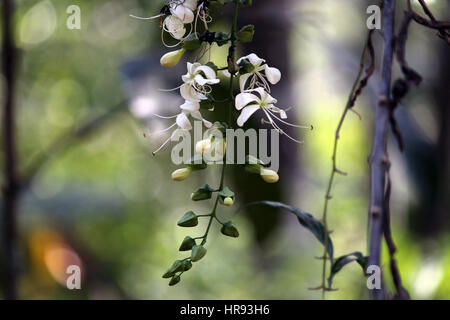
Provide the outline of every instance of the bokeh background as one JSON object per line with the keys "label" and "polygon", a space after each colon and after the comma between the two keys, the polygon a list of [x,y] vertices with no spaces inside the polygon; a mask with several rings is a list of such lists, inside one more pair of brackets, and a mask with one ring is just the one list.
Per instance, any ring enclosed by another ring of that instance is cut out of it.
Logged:
{"label": "bokeh background", "polygon": [[[290,132],[305,141],[303,146],[283,140],[280,182],[275,186],[264,185],[257,177],[243,177],[241,169],[229,169],[226,182],[238,195],[234,209],[220,208],[220,217],[233,219],[242,234],[238,239],[223,237],[215,224],[208,240],[208,254],[172,288],[160,277],[174,260],[183,256],[178,250],[180,242],[191,231],[176,226],[176,222],[186,210],[206,211],[212,203],[192,203],[190,193],[203,183],[217,184],[219,173],[216,167],[194,175],[182,183],[171,181],[170,174],[177,167],[170,162],[170,147],[153,157],[151,153],[166,137],[150,138],[148,134],[168,126],[169,122],[149,117],[153,113],[174,114],[181,101],[176,92],[162,92],[157,89],[176,87],[185,69],[184,59],[175,69],[162,69],[158,60],[167,50],[161,45],[159,22],[131,19],[129,15],[151,16],[158,12],[164,1],[130,0],[18,0],[14,20],[20,55],[17,96],[20,162],[25,168],[51,146],[49,155],[20,200],[19,231],[19,297],[29,299],[318,299],[321,292],[307,290],[320,282],[322,248],[308,231],[301,227],[293,215],[260,208],[235,214],[236,207],[252,200],[278,200],[298,207],[320,218],[330,166],[334,132],[358,68],[359,58],[366,35],[366,7],[374,1],[352,0],[254,0],[254,6],[241,9],[240,26],[251,23],[256,25],[255,43],[238,49],[241,55],[254,52],[282,71],[283,77],[272,93],[283,107],[295,107],[289,112],[293,122],[314,125],[315,129]],[[397,258],[405,286],[415,299],[450,299],[450,192],[449,188],[450,116],[450,50],[433,32],[413,24],[410,30],[407,55],[410,65],[424,75],[423,85],[412,90],[398,111],[399,122],[406,141],[406,151],[400,154],[395,145],[391,146],[393,190],[392,201],[392,219],[394,238],[398,247]],[[356,107],[363,119],[351,114],[345,122],[338,157],[339,167],[350,175],[337,178],[329,211],[329,222],[337,256],[354,251],[366,252],[369,181],[367,159],[371,145],[373,114],[379,83],[381,35],[376,33],[377,71]],[[340,290],[326,295],[331,299],[368,299],[362,270],[355,264],[348,266],[335,277],[335,286]],[[82,289],[70,291],[65,286],[65,268],[71,264],[82,264]],[[67,7],[73,3],[81,7],[82,30],[67,30]],[[450,19],[450,1],[427,1],[440,20]],[[212,30],[229,30],[230,9],[224,9],[213,25]],[[224,66],[227,48],[213,47],[211,60]],[[86,133],[72,139],[68,133],[99,116]],[[194,233],[202,234],[205,226],[201,223]],[[399,20],[403,1],[399,1]],[[393,74],[400,75],[397,65]]]}

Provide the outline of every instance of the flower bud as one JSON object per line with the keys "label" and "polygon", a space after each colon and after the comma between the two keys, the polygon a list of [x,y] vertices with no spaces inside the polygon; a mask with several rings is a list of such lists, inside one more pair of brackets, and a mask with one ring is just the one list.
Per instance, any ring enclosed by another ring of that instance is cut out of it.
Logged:
{"label": "flower bud", "polygon": [[178,226],[183,227],[193,227],[198,225],[198,218],[194,212],[190,211],[188,211],[177,223]]}
{"label": "flower bud", "polygon": [[184,271],[185,267],[182,260],[176,260],[173,264],[166,272],[163,276],[163,278],[168,278],[172,277],[178,272]]}
{"label": "flower bud", "polygon": [[173,67],[178,64],[179,61],[183,55],[186,50],[185,48],[181,48],[181,49],[175,51],[169,52],[165,54],[161,57],[160,62],[161,66],[166,67]]}
{"label": "flower bud", "polygon": [[227,206],[232,206],[234,202],[234,200],[230,197],[226,197],[223,202],[224,205]]}
{"label": "flower bud", "polygon": [[173,286],[179,283],[181,279],[179,275],[174,275],[171,279],[169,283],[169,286]]}
{"label": "flower bud", "polygon": [[192,170],[191,168],[182,168],[174,171],[171,176],[174,181],[182,181],[186,179],[188,177]]}
{"label": "flower bud", "polygon": [[209,139],[203,139],[205,140],[201,140],[196,143],[196,152],[199,154],[203,154],[211,148],[211,140]]}
{"label": "flower bud", "polygon": [[191,257],[191,261],[194,262],[198,261],[203,258],[206,255],[207,249],[200,245],[197,245],[192,248]]}
{"label": "flower bud", "polygon": [[194,239],[188,236],[186,236],[183,241],[179,249],[179,251],[187,251],[191,250],[194,245],[196,245],[196,243]]}
{"label": "flower bud", "polygon": [[278,174],[274,171],[269,169],[261,168],[260,173],[260,175],[265,182],[270,183],[274,183],[278,182],[279,178]]}
{"label": "flower bud", "polygon": [[198,190],[191,194],[191,200],[196,201],[204,200],[209,199],[212,197],[212,193],[215,191],[207,184],[205,184],[198,189]]}
{"label": "flower bud", "polygon": [[227,236],[236,238],[239,237],[239,233],[237,229],[232,223],[231,220],[223,225],[221,229],[221,233]]}

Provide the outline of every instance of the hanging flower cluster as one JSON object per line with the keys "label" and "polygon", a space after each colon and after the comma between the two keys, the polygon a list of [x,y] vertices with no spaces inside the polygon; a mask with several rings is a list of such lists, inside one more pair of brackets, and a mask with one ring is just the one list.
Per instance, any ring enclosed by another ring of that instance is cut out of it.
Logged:
{"label": "hanging flower cluster", "polygon": [[[176,39],[181,48],[163,55],[160,62],[163,67],[172,67],[178,64],[186,51],[201,50],[194,62],[187,62],[187,73],[181,76],[182,82],[180,86],[169,91],[179,90],[180,97],[185,101],[179,106],[180,112],[171,116],[154,115],[163,119],[175,119],[174,123],[160,132],[166,132],[174,128],[172,135],[154,153],[158,152],[166,145],[177,130],[192,130],[191,120],[201,121],[205,127],[212,128],[213,124],[202,116],[201,110],[213,111],[218,102],[213,96],[213,86],[220,84],[217,73],[220,69],[229,82],[230,93],[228,99],[219,101],[229,103],[228,111],[231,119],[235,108],[241,113],[237,118],[237,126],[242,127],[256,111],[262,110],[265,117],[264,121],[270,123],[278,132],[284,133],[278,123],[299,127],[285,121],[287,117],[286,111],[276,107],[277,100],[270,95],[271,90],[270,86],[279,83],[282,74],[277,68],[271,67],[254,53],[236,59],[235,52],[237,43],[252,42],[255,28],[250,24],[237,31],[237,17],[239,6],[252,4],[250,0],[169,0],[162,9],[159,15],[145,19],[161,18],[162,38],[164,44],[164,33],[166,32]],[[218,204],[228,207],[234,206],[235,198],[234,192],[224,184],[226,160],[226,140],[211,136],[198,142],[195,147],[196,153],[189,164],[174,171],[171,178],[175,181],[182,181],[188,178],[192,172],[207,169],[205,159],[206,153],[212,153],[224,162],[219,186],[214,188],[205,183],[190,195],[193,201],[201,201],[211,199],[215,194],[215,200],[211,211],[206,214],[197,214],[189,210],[178,222],[178,226],[188,228],[197,226],[199,218],[208,218],[208,225],[204,235],[196,237],[186,236],[178,250],[183,251],[190,251],[190,256],[181,260],[176,260],[163,277],[170,278],[169,286],[179,282],[183,273],[191,269],[193,263],[203,258],[207,251],[205,247],[212,222],[217,221],[221,226],[220,232],[227,237],[239,237],[239,232],[231,221],[223,222],[217,216]],[[209,14],[210,7],[214,6],[219,7],[232,2],[236,8],[231,32],[209,32],[208,24],[212,20]],[[247,172],[260,175],[266,183],[276,183],[279,179],[279,175],[253,156],[247,155],[244,167]],[[213,45],[222,46],[226,44],[230,45],[225,67],[219,68],[209,60],[205,63],[200,62]],[[225,132],[226,128],[234,127],[232,122],[215,122],[213,127]],[[234,80],[239,80],[240,93],[234,94]],[[204,22],[198,26],[198,21]],[[291,140],[298,141],[289,136]]]}

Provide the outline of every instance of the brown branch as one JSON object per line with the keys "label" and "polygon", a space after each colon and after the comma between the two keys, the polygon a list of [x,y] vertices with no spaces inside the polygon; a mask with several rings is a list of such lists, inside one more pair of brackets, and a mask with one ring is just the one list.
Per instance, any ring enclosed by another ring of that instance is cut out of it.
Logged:
{"label": "brown branch", "polygon": [[[383,233],[383,223],[385,187],[385,180],[388,160],[387,147],[390,113],[389,107],[393,59],[395,43],[394,29],[395,27],[395,0],[385,0],[383,13],[384,48],[382,74],[382,79],[380,91],[379,102],[376,109],[375,130],[372,149],[370,159],[371,191],[369,213],[369,220],[370,224],[369,233],[369,251],[368,266],[373,265],[377,266],[381,268],[381,241]],[[370,289],[370,295],[371,299],[379,300],[385,298],[384,289]]]}
{"label": "brown branch", "polygon": [[383,221],[384,237],[388,248],[390,259],[390,265],[391,273],[393,280],[397,293],[394,297],[394,299],[399,300],[409,300],[409,295],[406,289],[403,287],[400,273],[395,256],[397,249],[392,236],[391,225],[390,221],[391,217],[390,210],[391,184],[390,174],[389,172],[390,168],[390,164],[387,164],[388,168],[386,175],[386,179],[387,183],[385,196],[384,201],[384,223]]}
{"label": "brown branch", "polygon": [[3,31],[2,55],[3,71],[5,79],[4,108],[2,130],[3,128],[4,150],[5,157],[4,162],[5,185],[2,190],[4,195],[3,208],[3,262],[5,266],[4,293],[6,299],[16,299],[17,292],[16,289],[17,278],[16,255],[16,219],[18,208],[19,187],[20,183],[16,165],[17,161],[15,124],[15,103],[14,99],[15,85],[15,68],[16,66],[13,23],[12,20],[14,9],[14,5],[12,0],[3,0],[3,23],[2,27]]}
{"label": "brown branch", "polygon": [[435,17],[431,10],[428,7],[424,0],[418,0],[425,14],[431,19],[429,20],[416,13],[412,8],[410,0],[408,0],[408,11],[413,19],[418,23],[429,28],[438,30],[438,35],[445,41],[450,45],[450,32],[447,30],[450,29],[450,22],[446,21],[438,21]]}

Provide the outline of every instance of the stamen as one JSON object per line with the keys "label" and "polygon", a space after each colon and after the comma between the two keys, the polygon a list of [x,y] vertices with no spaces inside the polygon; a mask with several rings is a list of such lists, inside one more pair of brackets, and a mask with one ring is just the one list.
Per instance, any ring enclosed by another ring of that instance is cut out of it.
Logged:
{"label": "stamen", "polygon": [[157,89],[158,91],[167,92],[175,91],[181,88],[182,85],[181,85],[177,87],[172,89]]}
{"label": "stamen", "polygon": [[169,137],[158,149],[152,152],[153,157],[154,156],[162,149],[171,141],[171,137]]}
{"label": "stamen", "polygon": [[130,14],[129,16],[136,19],[145,20],[150,20],[159,18],[165,15],[166,14],[160,14],[155,16],[149,17],[141,17]]}
{"label": "stamen", "polygon": [[177,114],[178,115],[168,116],[162,116],[157,114],[153,114],[153,116],[163,119],[172,119],[177,117],[179,115]]}
{"label": "stamen", "polygon": [[276,115],[275,116],[274,112],[269,109],[266,110],[275,118],[284,124],[286,124],[286,125],[298,128],[310,129],[313,130],[313,126],[311,125],[312,126],[297,125],[287,122],[280,118]]}
{"label": "stamen", "polygon": [[173,127],[177,125],[176,121],[175,123],[170,126],[169,127],[156,132],[150,133],[149,136],[154,136],[168,131],[173,128]]}

